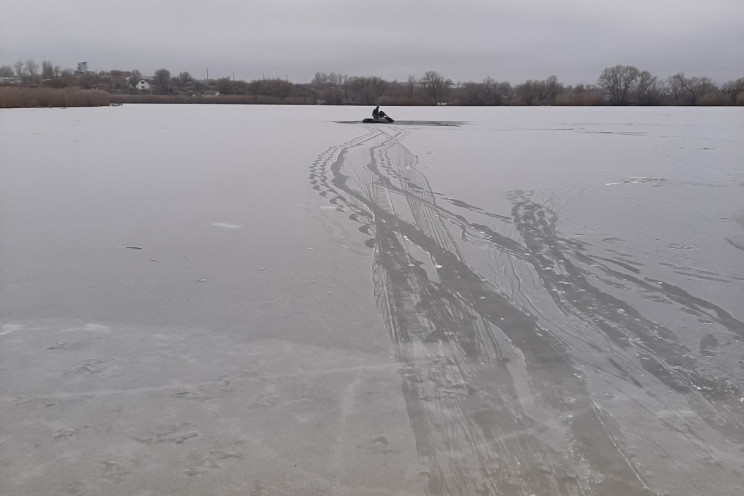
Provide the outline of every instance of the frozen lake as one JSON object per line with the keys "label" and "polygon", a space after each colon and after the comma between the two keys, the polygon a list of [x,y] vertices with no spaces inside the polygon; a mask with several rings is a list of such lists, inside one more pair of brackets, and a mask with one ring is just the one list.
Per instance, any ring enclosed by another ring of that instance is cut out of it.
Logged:
{"label": "frozen lake", "polygon": [[141,106],[81,109],[0,110],[0,495],[471,495],[741,495],[744,489],[744,110],[736,108],[388,108],[395,125],[361,124],[372,108],[261,106]]}

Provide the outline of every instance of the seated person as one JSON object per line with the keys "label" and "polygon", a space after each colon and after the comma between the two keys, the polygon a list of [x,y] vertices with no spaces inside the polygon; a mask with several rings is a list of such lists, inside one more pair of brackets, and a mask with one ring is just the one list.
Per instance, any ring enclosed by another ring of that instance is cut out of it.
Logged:
{"label": "seated person", "polygon": [[372,112],[372,117],[375,119],[381,118],[380,117],[379,105],[375,107]]}

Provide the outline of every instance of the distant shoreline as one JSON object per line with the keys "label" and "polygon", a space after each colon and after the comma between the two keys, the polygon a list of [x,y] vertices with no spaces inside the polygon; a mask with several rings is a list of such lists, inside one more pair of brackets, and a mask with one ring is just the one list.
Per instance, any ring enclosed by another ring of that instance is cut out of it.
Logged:
{"label": "distant shoreline", "polygon": [[[59,88],[37,87],[7,87],[0,87],[0,108],[86,107],[95,107],[126,104],[197,104],[258,105],[318,105],[337,106],[350,105],[367,106],[371,104],[343,102],[345,103],[331,103],[300,98],[268,95],[166,95],[144,94],[120,94],[98,89],[85,89],[77,87]],[[480,106],[484,107],[503,106],[558,106],[569,107],[574,106],[597,107],[613,106],[606,102],[593,100],[554,103],[547,105],[528,105],[516,102],[511,102],[499,105],[482,105],[442,104],[452,106]],[[433,106],[420,102],[393,102],[384,104],[389,107],[403,106],[418,107]],[[720,107],[725,106],[738,106],[738,102],[731,104],[723,104],[716,102],[701,102],[694,106]]]}

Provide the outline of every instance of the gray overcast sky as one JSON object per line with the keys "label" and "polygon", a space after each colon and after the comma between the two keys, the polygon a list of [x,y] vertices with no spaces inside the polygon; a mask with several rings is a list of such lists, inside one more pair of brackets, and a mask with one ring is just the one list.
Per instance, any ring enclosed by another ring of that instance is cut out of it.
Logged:
{"label": "gray overcast sky", "polygon": [[146,76],[163,67],[176,74],[185,70],[202,79],[208,67],[210,78],[235,75],[236,79],[252,80],[263,76],[287,78],[294,82],[310,81],[316,72],[335,72],[355,76],[378,76],[388,80],[403,80],[433,70],[454,81],[480,81],[487,77],[514,83],[556,75],[564,84],[595,83],[603,68],[619,64],[632,65],[663,78],[682,71],[688,76],[706,76],[721,84],[744,76],[744,0],[410,0],[140,0],[0,0],[0,65],[10,65],[18,59],[49,60],[63,68],[75,68],[78,61],[87,61],[91,70],[138,69]]}

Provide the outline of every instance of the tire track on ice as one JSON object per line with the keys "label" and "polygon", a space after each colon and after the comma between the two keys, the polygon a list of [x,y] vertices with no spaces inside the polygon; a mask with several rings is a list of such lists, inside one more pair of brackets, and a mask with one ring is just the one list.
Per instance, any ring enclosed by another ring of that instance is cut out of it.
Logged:
{"label": "tire track on ice", "polygon": [[360,229],[373,236],[372,278],[378,300],[401,366],[402,390],[429,494],[629,494],[646,494],[646,484],[606,428],[581,376],[559,341],[537,323],[537,319],[521,309],[469,268],[445,224],[444,219],[520,259],[525,258],[520,244],[486,228],[474,225],[438,205],[425,177],[415,169],[416,158],[399,142],[404,135],[392,127],[369,134],[333,153],[325,153],[317,165],[328,189],[343,193],[344,205],[354,212],[351,219],[364,224]]}

